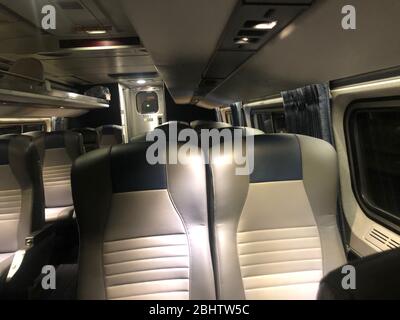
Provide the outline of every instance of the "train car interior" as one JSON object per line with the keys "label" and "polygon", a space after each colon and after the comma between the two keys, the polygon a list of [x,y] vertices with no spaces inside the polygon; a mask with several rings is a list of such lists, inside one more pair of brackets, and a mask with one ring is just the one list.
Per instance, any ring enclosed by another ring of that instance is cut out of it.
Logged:
{"label": "train car interior", "polygon": [[0,300],[345,300],[400,299],[400,79],[400,0],[389,0],[0,0]]}

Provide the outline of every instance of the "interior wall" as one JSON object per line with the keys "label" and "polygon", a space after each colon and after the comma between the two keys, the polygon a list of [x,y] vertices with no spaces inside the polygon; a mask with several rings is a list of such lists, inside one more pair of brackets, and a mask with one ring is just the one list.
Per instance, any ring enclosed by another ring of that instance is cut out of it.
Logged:
{"label": "interior wall", "polygon": [[[102,86],[109,87],[111,94],[111,100],[109,104],[109,108],[101,110],[93,110],[83,115],[76,118],[71,118],[69,121],[69,128],[75,128],[90,127],[95,128],[102,125],[111,124],[122,125],[121,118],[120,101],[118,85],[116,82],[112,84],[102,84]],[[79,89],[81,93],[90,88],[89,86],[84,86]]]}
{"label": "interior wall", "polygon": [[188,104],[183,105],[179,105],[175,103],[170,94],[168,90],[169,89],[165,89],[165,95],[166,111],[167,121],[179,121],[190,122],[196,120],[208,120],[217,121],[216,117],[216,113],[214,109],[209,109],[203,108]]}

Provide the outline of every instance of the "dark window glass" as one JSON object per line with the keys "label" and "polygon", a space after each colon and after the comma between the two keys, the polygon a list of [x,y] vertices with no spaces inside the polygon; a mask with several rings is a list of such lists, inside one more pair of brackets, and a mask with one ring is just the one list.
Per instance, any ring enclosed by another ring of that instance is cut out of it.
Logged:
{"label": "dark window glass", "polygon": [[19,134],[34,131],[45,131],[46,127],[44,123],[27,123],[25,124],[0,124],[0,135],[7,134]]}
{"label": "dark window glass", "polygon": [[252,119],[253,121],[253,127],[257,128],[267,133],[287,133],[286,127],[285,116],[283,112],[262,110],[258,110],[254,111]]}
{"label": "dark window glass", "polygon": [[285,114],[282,112],[275,112],[273,113],[272,114],[272,120],[274,127],[274,132],[277,133],[286,133],[287,131],[286,127]]}
{"label": "dark window glass", "polygon": [[24,133],[28,132],[37,131],[45,131],[45,125],[43,124],[24,124],[23,127],[23,131]]}
{"label": "dark window glass", "polygon": [[349,117],[349,121],[348,125],[350,142],[353,176],[355,180],[356,193],[361,206],[368,211],[380,217],[400,225],[400,109],[359,109],[352,112]]}
{"label": "dark window glass", "polygon": [[154,92],[138,92],[136,96],[137,111],[141,114],[144,114],[157,113],[159,109],[158,102],[158,97],[156,93]]}
{"label": "dark window glass", "polygon": [[0,124],[0,135],[7,134],[18,134],[22,133],[22,126],[20,125]]}

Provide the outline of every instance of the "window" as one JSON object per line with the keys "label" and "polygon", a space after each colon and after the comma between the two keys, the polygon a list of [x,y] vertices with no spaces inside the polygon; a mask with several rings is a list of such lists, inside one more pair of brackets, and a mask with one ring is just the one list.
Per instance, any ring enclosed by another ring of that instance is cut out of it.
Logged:
{"label": "window", "polygon": [[261,110],[254,110],[252,113],[252,126],[261,130],[267,133],[287,133],[286,127],[285,116],[283,111]]}
{"label": "window", "polygon": [[9,134],[20,134],[33,131],[46,131],[46,124],[44,123],[0,123],[0,135]]}
{"label": "window", "polygon": [[158,97],[156,92],[138,92],[136,96],[137,111],[141,114],[146,114],[157,113],[159,109],[158,102]]}
{"label": "window", "polygon": [[226,122],[232,125],[233,125],[233,121],[232,112],[230,111],[226,111]]}
{"label": "window", "polygon": [[[352,172],[353,186],[358,202],[365,212],[373,218],[390,227],[394,224],[400,227],[400,102],[397,108],[385,108],[363,107],[363,103],[351,106],[347,119],[347,132],[349,151],[350,164]],[[376,105],[375,101],[372,105]]]}
{"label": "window", "polygon": [[4,124],[0,124],[0,135],[7,134],[21,134],[22,132],[22,126],[20,125]]}

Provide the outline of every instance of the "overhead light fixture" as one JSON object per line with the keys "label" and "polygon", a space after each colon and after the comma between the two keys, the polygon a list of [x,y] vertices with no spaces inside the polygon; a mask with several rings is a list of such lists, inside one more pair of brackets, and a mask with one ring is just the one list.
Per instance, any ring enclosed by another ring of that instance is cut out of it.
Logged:
{"label": "overhead light fixture", "polygon": [[274,28],[277,24],[279,22],[275,21],[270,21],[272,22],[265,22],[257,24],[254,27],[254,29],[265,30],[270,30]]}
{"label": "overhead light fixture", "polygon": [[238,38],[235,42],[237,44],[245,44],[249,43],[250,39],[247,37],[240,37],[242,38]]}
{"label": "overhead light fixture", "polygon": [[105,30],[86,30],[86,33],[92,35],[102,34],[106,34],[108,32]]}
{"label": "overhead light fixture", "polygon": [[140,79],[136,81],[137,84],[142,85],[146,83],[146,80],[142,79]]}
{"label": "overhead light fixture", "polygon": [[75,32],[80,33],[86,33],[92,35],[106,34],[107,32],[112,31],[112,26],[103,26],[97,25],[99,26],[79,26],[75,27]]}
{"label": "overhead light fixture", "polygon": [[140,39],[136,37],[127,37],[123,38],[115,38],[97,39],[93,38],[77,39],[59,40],[59,45],[60,49],[73,50],[95,50],[116,49],[127,48],[135,46],[140,45]]}

